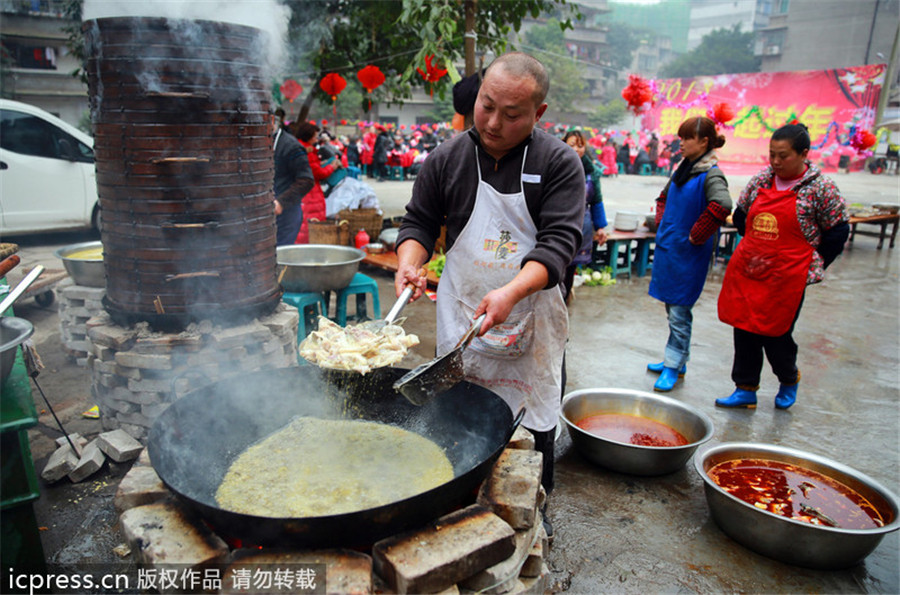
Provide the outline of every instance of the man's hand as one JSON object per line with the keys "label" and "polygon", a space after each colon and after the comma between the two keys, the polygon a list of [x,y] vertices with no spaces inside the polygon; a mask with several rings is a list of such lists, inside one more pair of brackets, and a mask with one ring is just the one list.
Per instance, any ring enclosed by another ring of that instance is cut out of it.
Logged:
{"label": "man's hand", "polygon": [[606,229],[602,228],[596,230],[594,234],[593,239],[597,244],[599,246],[603,246],[606,242],[608,238],[608,234]]}
{"label": "man's hand", "polygon": [[281,203],[276,199],[274,202],[274,205],[275,215],[278,216],[282,214],[283,210]]}
{"label": "man's hand", "polygon": [[420,270],[430,255],[421,244],[413,240],[407,240],[397,247],[398,263],[398,269],[395,275],[395,293],[398,298],[408,284],[413,284],[415,288],[411,300],[416,300],[423,294],[427,286],[427,278],[420,275]]}
{"label": "man's hand", "polygon": [[512,281],[501,287],[491,291],[483,297],[474,314],[475,319],[483,313],[487,314],[486,318],[479,333],[479,337],[495,325],[503,323],[507,318],[515,305],[524,298],[543,289],[548,284],[548,275],[546,267],[537,261],[528,261]]}

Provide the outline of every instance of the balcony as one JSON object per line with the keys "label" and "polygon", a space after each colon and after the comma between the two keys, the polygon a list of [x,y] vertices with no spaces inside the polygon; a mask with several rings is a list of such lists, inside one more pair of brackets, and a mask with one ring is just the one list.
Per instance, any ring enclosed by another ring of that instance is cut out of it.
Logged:
{"label": "balcony", "polygon": [[39,16],[50,16],[60,18],[64,18],[65,14],[65,6],[66,2],[63,0],[0,0],[0,12],[8,14],[15,14]]}

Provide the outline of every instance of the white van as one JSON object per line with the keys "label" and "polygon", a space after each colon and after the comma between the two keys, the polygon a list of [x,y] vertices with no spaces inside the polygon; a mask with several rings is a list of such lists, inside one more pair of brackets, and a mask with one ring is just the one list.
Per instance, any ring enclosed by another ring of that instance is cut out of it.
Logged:
{"label": "white van", "polygon": [[99,209],[94,162],[93,142],[91,137],[42,109],[20,102],[0,99],[0,235],[95,228],[99,229]]}

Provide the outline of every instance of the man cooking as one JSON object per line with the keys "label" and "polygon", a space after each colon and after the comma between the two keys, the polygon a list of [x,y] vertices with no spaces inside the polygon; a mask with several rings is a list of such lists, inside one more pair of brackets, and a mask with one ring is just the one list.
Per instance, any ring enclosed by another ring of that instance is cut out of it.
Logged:
{"label": "man cooking", "polygon": [[394,282],[398,297],[408,282],[417,285],[412,299],[420,298],[426,283],[416,272],[430,258],[442,225],[446,225],[446,263],[437,292],[437,351],[440,356],[452,349],[478,315],[487,314],[479,334],[463,354],[467,379],[499,394],[515,412],[526,407],[523,425],[535,435],[537,449],[545,456],[542,483],[549,494],[553,486],[553,446],[563,384],[563,358],[569,321],[559,284],[580,243],[584,206],[584,171],[577,154],[559,139],[534,127],[545,111],[549,79],[543,64],[527,54],[515,52],[502,55],[488,67],[475,101],[474,127],[437,147],[422,165],[396,241],[399,266]]}

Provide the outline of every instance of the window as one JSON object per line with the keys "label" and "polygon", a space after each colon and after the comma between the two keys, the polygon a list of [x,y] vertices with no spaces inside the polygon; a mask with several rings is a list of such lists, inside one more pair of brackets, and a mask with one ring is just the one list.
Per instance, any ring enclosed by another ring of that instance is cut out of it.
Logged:
{"label": "window", "polygon": [[0,114],[0,147],[21,154],[49,158],[64,159],[66,154],[66,144],[74,150],[74,160],[83,162],[92,163],[94,158],[92,149],[72,136],[48,122],[34,116],[10,110],[3,110]]}
{"label": "window", "polygon": [[22,45],[17,43],[4,41],[4,55],[9,56],[15,66],[21,68],[51,70],[57,70],[57,51],[54,47],[46,46],[38,46]]}

